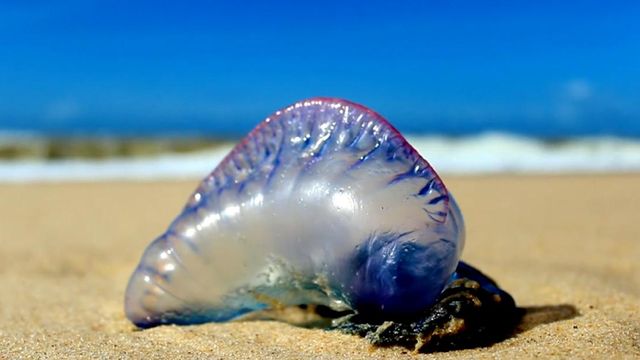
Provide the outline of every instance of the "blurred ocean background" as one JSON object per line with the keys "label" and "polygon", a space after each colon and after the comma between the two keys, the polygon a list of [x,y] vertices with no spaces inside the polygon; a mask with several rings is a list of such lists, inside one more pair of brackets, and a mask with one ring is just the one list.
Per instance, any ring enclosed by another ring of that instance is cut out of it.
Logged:
{"label": "blurred ocean background", "polygon": [[312,95],[346,98],[374,109],[396,126],[438,171],[455,174],[508,172],[521,173],[640,172],[640,1],[549,1],[525,2],[429,1],[220,2],[212,1],[6,1],[0,2],[0,182],[63,180],[194,178],[206,176],[240,137],[273,111]]}

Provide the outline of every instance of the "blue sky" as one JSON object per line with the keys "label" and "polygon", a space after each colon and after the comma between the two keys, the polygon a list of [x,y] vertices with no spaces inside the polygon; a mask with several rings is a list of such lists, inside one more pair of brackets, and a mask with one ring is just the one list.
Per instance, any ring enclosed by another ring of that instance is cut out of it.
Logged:
{"label": "blue sky", "polygon": [[0,128],[33,129],[55,132],[154,132],[173,131],[214,133],[246,131],[274,110],[303,98],[317,95],[344,97],[371,107],[388,117],[400,130],[455,134],[489,130],[507,130],[546,136],[601,134],[640,136],[640,1],[546,1],[526,2],[504,1],[356,2],[332,1],[301,3],[277,1],[220,3],[212,1],[6,1],[0,2]]}

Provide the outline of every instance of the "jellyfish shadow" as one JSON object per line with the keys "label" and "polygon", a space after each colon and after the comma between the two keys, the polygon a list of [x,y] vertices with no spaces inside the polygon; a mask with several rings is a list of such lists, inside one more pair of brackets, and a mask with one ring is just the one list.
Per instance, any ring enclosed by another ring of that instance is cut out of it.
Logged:
{"label": "jellyfish shadow", "polygon": [[512,336],[523,333],[541,325],[572,319],[580,315],[580,314],[575,306],[570,304],[560,304],[556,305],[547,305],[523,307],[519,307],[520,319],[514,330]]}

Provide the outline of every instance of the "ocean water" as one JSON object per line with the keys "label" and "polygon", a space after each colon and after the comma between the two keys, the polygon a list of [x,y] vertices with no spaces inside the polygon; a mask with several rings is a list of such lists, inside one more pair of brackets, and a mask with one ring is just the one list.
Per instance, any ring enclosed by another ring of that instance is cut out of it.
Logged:
{"label": "ocean water", "polygon": [[[578,137],[562,140],[551,141],[505,133],[488,132],[475,135],[459,137],[408,135],[407,139],[438,172],[446,175],[511,173],[516,174],[552,174],[577,173],[640,172],[640,140],[606,136]],[[119,156],[102,159],[80,159],[66,158],[54,160],[39,158],[30,158],[19,160],[0,160],[0,182],[8,183],[64,181],[157,180],[201,179],[212,171],[234,145],[230,141],[202,150],[185,153],[160,153],[144,156],[125,157]],[[15,141],[30,141],[30,135],[15,134],[0,136],[0,142]]]}
{"label": "ocean water", "polygon": [[[0,1],[0,156],[0,182],[70,180],[200,178],[210,171],[232,145],[228,144],[203,150],[197,145],[156,146],[153,142],[125,144],[100,140],[95,144],[64,144],[68,137],[146,138],[215,136],[238,139],[274,110],[298,100],[319,95],[349,99],[374,109],[394,124],[441,173],[545,173],[639,171],[640,128],[640,40],[639,2],[549,2],[403,2],[373,1],[362,7],[359,2],[327,1],[320,3],[256,2],[248,13],[243,2],[162,3],[144,1],[128,2],[125,8],[111,1],[46,2]],[[55,148],[43,149],[41,137],[58,139]],[[94,159],[76,157],[78,151],[94,154]],[[2,141],[19,145],[2,147]],[[177,154],[184,149],[201,151]]]}

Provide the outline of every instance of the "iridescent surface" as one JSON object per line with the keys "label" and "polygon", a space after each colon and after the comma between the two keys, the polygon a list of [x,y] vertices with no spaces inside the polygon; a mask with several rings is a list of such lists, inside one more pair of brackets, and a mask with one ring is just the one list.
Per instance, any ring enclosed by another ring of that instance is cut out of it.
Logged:
{"label": "iridescent surface", "polygon": [[389,123],[377,114],[359,105],[339,99],[315,98],[300,102],[277,112],[265,120],[244,139],[198,187],[183,210],[164,233],[147,247],[127,287],[125,305],[127,317],[141,328],[167,323],[184,324],[228,320],[251,311],[278,305],[319,304],[378,317],[395,318],[407,317],[431,305],[454,273],[464,242],[464,226],[458,207],[435,172]]}

